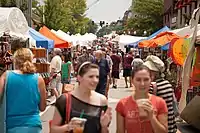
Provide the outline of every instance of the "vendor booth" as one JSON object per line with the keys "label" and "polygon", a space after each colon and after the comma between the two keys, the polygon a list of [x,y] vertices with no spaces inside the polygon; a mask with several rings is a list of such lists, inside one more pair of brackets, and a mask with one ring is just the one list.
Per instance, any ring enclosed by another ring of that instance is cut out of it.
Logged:
{"label": "vendor booth", "polygon": [[43,26],[39,31],[41,34],[50,39],[54,40],[54,47],[57,48],[70,48],[71,47],[70,43],[65,41],[61,39],[53,33],[50,31],[52,30],[50,30],[45,26]]}
{"label": "vendor booth", "polygon": [[27,42],[28,36],[27,34],[29,29],[28,24],[24,15],[20,9],[14,7],[12,8],[1,8],[0,6],[0,50],[0,74],[2,74],[5,70],[10,69],[12,69],[12,55],[14,51],[20,47],[23,47],[27,46]]}
{"label": "vendor booth", "polygon": [[41,34],[35,30],[31,28],[29,28],[29,34],[36,42],[36,47],[39,48],[41,47],[47,49],[53,49],[54,47],[54,41],[49,39]]}

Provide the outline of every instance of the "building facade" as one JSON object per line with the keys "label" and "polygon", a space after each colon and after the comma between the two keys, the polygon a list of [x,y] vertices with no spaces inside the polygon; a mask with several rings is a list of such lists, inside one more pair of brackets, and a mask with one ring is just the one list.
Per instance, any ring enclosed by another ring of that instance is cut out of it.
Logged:
{"label": "building facade", "polygon": [[189,21],[194,10],[195,9],[200,6],[200,0],[164,0],[164,10],[163,21],[164,25],[165,25],[173,29],[174,28],[181,28],[186,26],[187,24],[188,26]]}

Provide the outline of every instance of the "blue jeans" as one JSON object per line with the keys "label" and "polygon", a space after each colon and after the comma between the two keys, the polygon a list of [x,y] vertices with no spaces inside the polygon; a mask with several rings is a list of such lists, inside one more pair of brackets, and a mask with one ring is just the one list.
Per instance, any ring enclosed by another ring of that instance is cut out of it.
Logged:
{"label": "blue jeans", "polygon": [[7,128],[7,133],[42,133],[42,129],[39,127],[14,127],[16,128],[8,129]]}

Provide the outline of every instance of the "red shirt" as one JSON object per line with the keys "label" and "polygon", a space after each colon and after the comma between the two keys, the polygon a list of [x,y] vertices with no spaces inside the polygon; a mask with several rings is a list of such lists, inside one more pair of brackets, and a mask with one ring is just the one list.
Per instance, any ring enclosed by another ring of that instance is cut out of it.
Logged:
{"label": "red shirt", "polygon": [[120,56],[118,55],[113,54],[112,56],[111,54],[111,58],[113,63],[112,67],[112,71],[119,71],[119,67],[121,60]]}
{"label": "red shirt", "polygon": [[133,56],[130,54],[128,54],[124,56],[124,60],[123,65],[124,69],[132,69],[132,68],[131,64],[133,60]]}
{"label": "red shirt", "polygon": [[[122,116],[124,117],[125,123],[125,129],[127,132],[128,133],[153,133],[153,129],[149,120],[145,121],[141,121],[139,117],[139,114],[138,107],[135,101],[132,97],[133,96],[129,96],[129,97],[124,98],[119,101],[116,107],[116,111]],[[152,95],[151,94],[150,100],[152,104],[154,109],[157,113],[157,116],[161,114],[169,112],[167,110],[167,106],[165,102],[162,98]]]}

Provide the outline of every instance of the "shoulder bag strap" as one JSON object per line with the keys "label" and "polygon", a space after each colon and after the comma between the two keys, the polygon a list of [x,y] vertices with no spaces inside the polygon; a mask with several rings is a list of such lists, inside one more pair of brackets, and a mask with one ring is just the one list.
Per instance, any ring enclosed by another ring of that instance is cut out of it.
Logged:
{"label": "shoulder bag strap", "polygon": [[71,94],[69,93],[65,93],[66,99],[66,123],[69,123],[70,119],[71,105]]}

